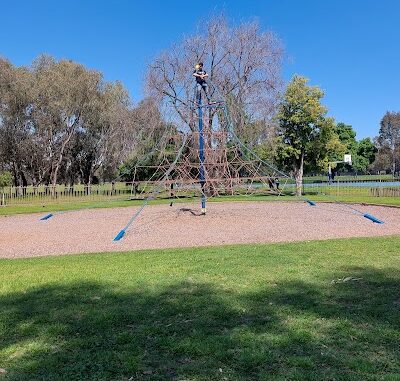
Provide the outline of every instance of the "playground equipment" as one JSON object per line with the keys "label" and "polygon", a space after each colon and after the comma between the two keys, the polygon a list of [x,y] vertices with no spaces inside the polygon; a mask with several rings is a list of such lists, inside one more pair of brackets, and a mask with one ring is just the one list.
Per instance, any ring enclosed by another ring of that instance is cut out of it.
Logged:
{"label": "playground equipment", "polygon": [[[207,198],[224,195],[248,195],[256,193],[281,194],[285,184],[279,189],[277,178],[288,179],[287,175],[260,159],[240,141],[233,129],[228,105],[222,100],[204,104],[200,93],[196,93],[196,97],[191,101],[179,106],[179,115],[174,120],[170,133],[165,135],[157,153],[157,165],[144,165],[140,164],[135,168],[133,181],[139,189],[136,196],[140,199],[152,196],[155,186],[158,190],[157,197],[176,198],[194,196],[201,198],[201,213],[205,213]],[[181,156],[177,157],[178,149],[185,136],[187,141]],[[173,157],[178,159],[174,168],[170,171],[171,164]],[[161,180],[164,185],[164,189],[158,189]],[[139,173],[145,173],[147,178],[141,178]]]}
{"label": "playground equipment", "polygon": [[[246,145],[237,134],[231,114],[229,100],[224,98],[215,86],[209,81],[209,97],[217,101],[203,102],[202,92],[194,90],[193,99],[176,99],[173,105],[165,105],[165,113],[166,127],[161,139],[144,157],[151,155],[157,161],[156,165],[144,165],[144,158],[135,168],[133,182],[139,188],[135,198],[144,200],[142,204],[125,225],[114,237],[114,241],[121,240],[129,228],[140,215],[149,201],[157,197],[170,199],[172,205],[175,199],[196,197],[200,197],[200,215],[206,215],[207,198],[225,195],[239,195],[268,194],[280,196],[285,192],[290,176],[258,156],[256,152]],[[348,208],[354,213],[362,216],[375,223],[384,223],[369,213],[364,213],[345,203],[340,203],[343,207]],[[303,197],[302,201],[313,207],[317,206],[316,202]],[[346,155],[343,162],[351,162],[351,155]],[[41,219],[46,220],[54,215],[50,213]],[[140,174],[145,172],[147,177],[141,179]],[[278,183],[283,183],[280,189]]]}
{"label": "playground equipment", "polygon": [[[166,157],[161,157],[160,165],[156,167],[150,181],[145,182],[141,193],[144,197],[144,204],[113,240],[117,241],[122,238],[126,230],[139,215],[149,200],[163,193],[171,198],[187,197],[191,191],[200,196],[201,208],[201,214],[206,214],[206,198],[226,194],[251,194],[265,192],[281,195],[290,176],[279,170],[269,163],[261,159],[253,150],[246,146],[236,134],[227,101],[223,98],[215,86],[209,81],[211,97],[217,96],[219,101],[203,103],[201,91],[195,91],[194,101],[180,101],[180,108],[178,113],[182,121],[189,127],[189,131],[184,135],[187,145],[183,144],[178,152],[172,165]],[[366,214],[347,204],[341,203],[345,208],[349,208],[354,213],[360,215],[375,223],[384,223],[370,214]],[[280,190],[276,185],[276,180],[279,176],[286,180]],[[302,199],[311,206],[318,206],[314,201],[304,198]],[[343,162],[351,163],[351,155],[345,155]]]}
{"label": "playground equipment", "polygon": [[332,164],[336,164],[345,163],[351,165],[352,165],[352,161],[351,154],[345,154],[344,157],[343,161],[332,161],[328,163],[328,180],[329,184],[331,184],[333,180],[332,165]]}
{"label": "playground equipment", "polygon": [[50,218],[54,216],[52,215],[54,214],[50,213],[46,215],[39,219],[43,221],[45,220],[48,220]]}
{"label": "playground equipment", "polygon": [[[171,206],[174,199],[182,197],[200,197],[200,214],[205,215],[207,198],[224,195],[264,193],[280,196],[285,188],[285,182],[280,189],[277,181],[278,177],[290,178],[270,164],[262,161],[255,153],[243,144],[234,131],[228,105],[219,94],[212,84],[210,95],[221,99],[210,102],[203,102],[202,92],[195,89],[193,100],[181,102],[170,134],[165,136],[164,142],[161,146],[159,152],[159,164],[155,166],[138,166],[134,172],[139,173],[145,169],[153,172],[148,180],[134,179],[140,185],[141,190],[136,197],[144,199],[142,207],[134,215],[125,227],[113,238],[116,242],[123,237],[127,229],[139,215],[148,201],[156,197],[167,197],[171,199]],[[171,151],[171,147],[180,147],[178,151]]]}

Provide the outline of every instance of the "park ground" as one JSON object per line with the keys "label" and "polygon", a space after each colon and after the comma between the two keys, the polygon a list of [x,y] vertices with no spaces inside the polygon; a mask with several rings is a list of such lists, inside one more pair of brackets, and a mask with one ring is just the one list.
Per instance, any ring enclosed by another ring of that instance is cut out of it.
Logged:
{"label": "park ground", "polygon": [[0,378],[13,381],[38,380],[192,380],[378,380],[395,381],[400,379],[400,236],[272,244],[175,249],[36,258],[0,261]]}
{"label": "park ground", "polygon": [[[72,211],[54,212],[52,217],[43,221],[39,219],[49,213],[16,215],[0,217],[2,227],[0,233],[0,258],[16,258],[37,256],[148,249],[161,249],[179,247],[192,247],[235,244],[250,244],[276,242],[285,242],[339,238],[397,235],[400,231],[400,208],[366,205],[353,205],[333,203],[317,203],[314,207],[303,200],[296,202],[277,201],[273,202],[238,201],[209,203],[206,215],[200,215],[199,203],[189,202],[149,205],[142,211],[128,228],[122,240],[114,243],[113,239],[139,210],[139,206],[101,209],[93,208]],[[363,216],[372,215],[385,223],[374,223]]]}

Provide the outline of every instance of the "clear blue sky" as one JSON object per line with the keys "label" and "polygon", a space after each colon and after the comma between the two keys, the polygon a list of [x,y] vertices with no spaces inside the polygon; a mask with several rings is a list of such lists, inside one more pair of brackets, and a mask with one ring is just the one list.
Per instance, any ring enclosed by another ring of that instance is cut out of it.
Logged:
{"label": "clear blue sky", "polygon": [[359,138],[378,135],[380,117],[388,110],[400,110],[400,0],[268,0],[184,1],[176,0],[162,1],[44,0],[29,1],[13,0],[0,0],[0,55],[5,56],[17,65],[27,65],[39,54],[46,53],[62,58],[72,59],[103,72],[107,80],[120,79],[129,90],[134,100],[139,101],[142,93],[142,80],[146,65],[161,50],[168,48],[172,43],[193,32],[200,20],[205,20],[211,13],[223,11],[235,23],[256,18],[264,29],[273,30],[283,41],[287,55],[284,67],[284,77],[287,81],[296,73],[309,77],[312,83],[320,86],[327,93],[324,101],[331,115],[340,121],[353,125]]}

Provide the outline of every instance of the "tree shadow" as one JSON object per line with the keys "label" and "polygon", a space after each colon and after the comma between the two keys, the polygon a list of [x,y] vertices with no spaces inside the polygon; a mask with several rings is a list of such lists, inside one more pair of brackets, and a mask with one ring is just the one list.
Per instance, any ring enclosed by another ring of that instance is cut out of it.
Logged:
{"label": "tree shadow", "polygon": [[392,270],[382,271],[365,268],[344,269],[343,276],[332,280],[326,279],[313,283],[286,281],[279,284],[271,284],[256,292],[242,293],[208,284],[192,282],[179,283],[156,290],[145,284],[140,287],[122,289],[116,285],[88,282],[49,285],[0,297],[0,358],[7,359],[0,366],[6,369],[5,379],[13,381],[36,380],[285,380],[398,380],[400,373],[399,359],[400,355],[400,280]]}

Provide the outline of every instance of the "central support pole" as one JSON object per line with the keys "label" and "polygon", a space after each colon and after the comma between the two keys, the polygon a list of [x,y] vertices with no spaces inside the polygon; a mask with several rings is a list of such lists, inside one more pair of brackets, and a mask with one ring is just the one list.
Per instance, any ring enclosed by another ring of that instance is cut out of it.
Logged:
{"label": "central support pole", "polygon": [[198,91],[198,105],[199,127],[199,150],[200,168],[200,172],[201,198],[201,213],[204,214],[206,213],[206,207],[205,184],[205,176],[204,153],[204,139],[203,118],[202,99],[201,95],[201,91]]}

